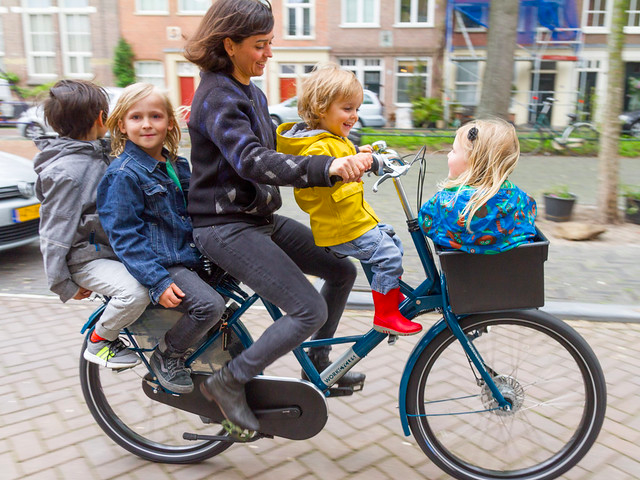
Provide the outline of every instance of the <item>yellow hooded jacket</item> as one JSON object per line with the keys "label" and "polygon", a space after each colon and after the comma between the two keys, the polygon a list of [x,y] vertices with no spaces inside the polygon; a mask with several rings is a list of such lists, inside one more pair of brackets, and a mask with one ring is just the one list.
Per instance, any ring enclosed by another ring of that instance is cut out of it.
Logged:
{"label": "yellow hooded jacket", "polygon": [[[345,243],[359,237],[376,226],[380,222],[374,211],[364,199],[363,182],[344,183],[340,181],[331,187],[294,188],[295,199],[301,209],[310,215],[310,223],[316,245],[323,247]],[[350,140],[330,133],[324,130],[308,130],[305,124],[292,122],[280,125],[277,130],[277,150],[283,153],[297,155],[314,155],[319,154],[340,157],[356,154],[356,149]]]}

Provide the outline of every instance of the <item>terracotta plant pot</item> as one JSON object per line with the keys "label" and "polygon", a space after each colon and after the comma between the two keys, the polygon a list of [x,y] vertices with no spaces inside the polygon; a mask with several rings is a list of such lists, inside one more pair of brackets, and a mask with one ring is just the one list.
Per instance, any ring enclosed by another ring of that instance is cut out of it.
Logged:
{"label": "terracotta plant pot", "polygon": [[572,212],[577,197],[572,194],[568,194],[568,196],[562,196],[562,197],[551,194],[544,194],[545,216],[546,219],[557,222],[565,222],[571,220]]}

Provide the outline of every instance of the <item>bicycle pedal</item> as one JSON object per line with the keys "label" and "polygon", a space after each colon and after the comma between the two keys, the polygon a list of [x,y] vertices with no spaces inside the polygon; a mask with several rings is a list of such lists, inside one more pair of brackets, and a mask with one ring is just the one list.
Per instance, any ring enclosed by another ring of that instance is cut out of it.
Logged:
{"label": "bicycle pedal", "polygon": [[398,335],[391,335],[390,333],[387,340],[389,345],[391,346],[395,344],[398,338]]}
{"label": "bicycle pedal", "polygon": [[[354,388],[352,387],[333,387],[328,390],[327,398],[328,397],[341,397],[353,395],[354,391],[360,391],[358,390],[354,390]],[[360,390],[362,389],[361,387]]]}
{"label": "bicycle pedal", "polygon": [[246,442],[251,441],[257,432],[250,430],[244,429],[238,426],[229,420],[226,419],[221,422],[221,425],[228,434],[238,442]]}

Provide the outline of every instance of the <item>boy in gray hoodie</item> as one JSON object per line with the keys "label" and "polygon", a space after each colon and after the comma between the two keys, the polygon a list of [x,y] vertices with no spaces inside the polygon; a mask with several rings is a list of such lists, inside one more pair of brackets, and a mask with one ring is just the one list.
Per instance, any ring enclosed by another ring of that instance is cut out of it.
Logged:
{"label": "boy in gray hoodie", "polygon": [[34,169],[38,175],[36,194],[40,201],[40,244],[48,286],[63,301],[87,298],[92,292],[111,297],[91,336],[83,355],[86,360],[111,368],[126,368],[136,366],[140,361],[139,357],[119,339],[120,329],[136,321],[150,301],[148,290],[136,281],[117,258],[100,223],[96,206],[97,187],[109,163],[110,147],[103,137],[107,130],[105,125],[108,112],[108,97],[104,89],[90,82],[77,80],[61,80],[53,86],[44,105],[45,118],[59,136],[42,136],[34,141],[41,151],[34,159]]}

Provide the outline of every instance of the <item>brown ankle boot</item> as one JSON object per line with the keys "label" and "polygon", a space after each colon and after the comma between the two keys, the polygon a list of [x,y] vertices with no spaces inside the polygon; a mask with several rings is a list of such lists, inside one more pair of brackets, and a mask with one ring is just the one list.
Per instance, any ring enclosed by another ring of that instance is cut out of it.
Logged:
{"label": "brown ankle boot", "polygon": [[392,335],[404,336],[417,334],[422,330],[422,326],[405,318],[399,311],[398,307],[400,290],[396,288],[384,294],[372,290],[375,311],[373,328],[377,331]]}

